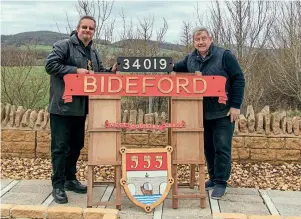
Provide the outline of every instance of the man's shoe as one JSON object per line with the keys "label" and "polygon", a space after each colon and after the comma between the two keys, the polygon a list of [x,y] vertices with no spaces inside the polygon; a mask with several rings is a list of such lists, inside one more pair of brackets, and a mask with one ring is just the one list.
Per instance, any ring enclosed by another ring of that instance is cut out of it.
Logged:
{"label": "man's shoe", "polygon": [[75,193],[79,193],[83,194],[87,193],[87,186],[86,186],[82,184],[77,180],[68,180],[66,181],[64,186],[66,191],[74,191]]}
{"label": "man's shoe", "polygon": [[214,199],[220,199],[226,194],[227,190],[227,186],[222,184],[216,184],[216,185],[213,191],[212,190],[211,198]]}
{"label": "man's shoe", "polygon": [[54,188],[52,192],[52,196],[53,196],[55,202],[59,204],[64,204],[68,202],[68,200],[65,190],[61,188]]}
{"label": "man's shoe", "polygon": [[215,185],[215,183],[209,179],[209,180],[205,182],[205,190],[207,191],[213,189],[214,189]]}

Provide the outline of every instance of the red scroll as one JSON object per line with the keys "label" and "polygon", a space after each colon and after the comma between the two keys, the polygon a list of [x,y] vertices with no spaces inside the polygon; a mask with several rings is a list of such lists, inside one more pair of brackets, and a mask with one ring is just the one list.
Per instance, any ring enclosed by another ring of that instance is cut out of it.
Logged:
{"label": "red scroll", "polygon": [[214,97],[219,97],[219,103],[226,103],[227,98],[225,88],[226,78],[222,76],[202,76],[179,74],[181,75],[123,75],[119,74],[115,75],[109,74],[69,74],[64,76],[65,86],[65,90],[63,98],[65,102],[72,102],[72,96],[106,95],[127,96],[188,96],[195,97],[199,96]]}

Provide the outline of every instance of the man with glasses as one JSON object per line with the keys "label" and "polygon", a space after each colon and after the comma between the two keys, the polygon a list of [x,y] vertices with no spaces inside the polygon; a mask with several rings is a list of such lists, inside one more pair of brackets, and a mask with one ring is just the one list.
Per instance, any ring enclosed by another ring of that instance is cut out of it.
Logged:
{"label": "man with glasses", "polygon": [[80,96],[74,96],[71,103],[64,103],[62,98],[65,86],[63,78],[66,74],[87,74],[97,72],[116,72],[116,64],[110,69],[105,69],[100,59],[97,51],[92,46],[92,40],[95,33],[96,23],[95,19],[90,16],[83,16],[79,22],[76,31],[72,32],[70,38],[56,42],[53,46],[53,50],[46,59],[46,71],[50,76],[50,97],[48,110],[50,114],[51,144],[51,155],[53,171],[52,176],[52,185],[53,189],[52,193],[55,202],[60,204],[67,203],[68,199],[65,190],[70,190],[79,193],[87,193],[87,187],[79,182],[76,178],[76,166],[81,150],[84,146],[85,130],[85,122],[88,111],[88,97]]}
{"label": "man with glasses", "polygon": [[194,50],[183,59],[174,65],[174,72],[193,72],[200,71],[204,75],[216,75],[226,77],[226,92],[228,99],[226,104],[220,104],[217,97],[203,97],[204,126],[204,148],[208,171],[210,179],[205,184],[206,190],[213,189],[212,194],[212,198],[219,199],[226,193],[227,182],[230,177],[231,169],[231,155],[232,139],[234,128],[234,121],[238,119],[240,112],[240,108],[243,100],[245,85],[245,80],[244,75],[236,58],[230,51],[217,46],[213,44],[212,33],[206,28],[201,27],[194,29],[192,34],[193,40]]}

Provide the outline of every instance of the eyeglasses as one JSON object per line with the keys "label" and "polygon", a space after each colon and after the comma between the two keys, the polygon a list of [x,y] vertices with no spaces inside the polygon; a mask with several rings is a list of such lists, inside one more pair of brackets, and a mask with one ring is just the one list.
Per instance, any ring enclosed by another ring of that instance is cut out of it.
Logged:
{"label": "eyeglasses", "polygon": [[208,37],[197,37],[193,39],[195,40],[193,41],[198,42],[202,42],[207,41]]}
{"label": "eyeglasses", "polygon": [[85,30],[88,29],[93,31],[95,28],[86,26],[81,26],[81,28]]}

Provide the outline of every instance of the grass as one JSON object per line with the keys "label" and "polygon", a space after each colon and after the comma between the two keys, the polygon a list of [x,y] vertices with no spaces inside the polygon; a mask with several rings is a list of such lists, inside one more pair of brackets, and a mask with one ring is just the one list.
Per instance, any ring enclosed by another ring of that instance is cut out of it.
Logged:
{"label": "grass", "polygon": [[[32,68],[30,72],[30,74],[34,74],[33,75],[44,73],[47,74],[44,66],[30,66],[27,68]],[[14,71],[18,72],[20,69],[20,67],[5,67],[1,66],[1,71],[4,68],[8,69],[10,71]],[[22,67],[23,70],[26,67]]]}
{"label": "grass", "polygon": [[44,66],[30,66],[26,67],[1,67],[1,75],[2,73],[1,82],[1,90],[2,94],[1,103],[9,103],[17,107],[22,106],[26,108],[34,108],[39,109],[44,108],[48,105],[49,93],[49,84],[50,78],[47,74]]}
{"label": "grass", "polygon": [[31,50],[42,51],[51,52],[52,50],[52,46],[48,45],[23,45],[18,48],[20,48],[26,50],[29,48]]}
{"label": "grass", "polygon": [[287,115],[291,117],[300,117],[301,119],[301,110],[289,110],[288,112],[287,110]]}
{"label": "grass", "polygon": [[[28,68],[32,68],[31,69],[29,74],[33,76],[36,76],[44,74],[46,75],[47,74],[45,68],[45,66],[29,66]],[[20,67],[4,67],[10,71],[10,72],[14,71],[18,73],[22,73],[20,71],[21,68]],[[1,71],[3,71],[4,66],[1,66]],[[26,69],[26,70],[28,69],[26,67],[22,67],[22,69]],[[28,80],[30,80],[29,78]]]}

